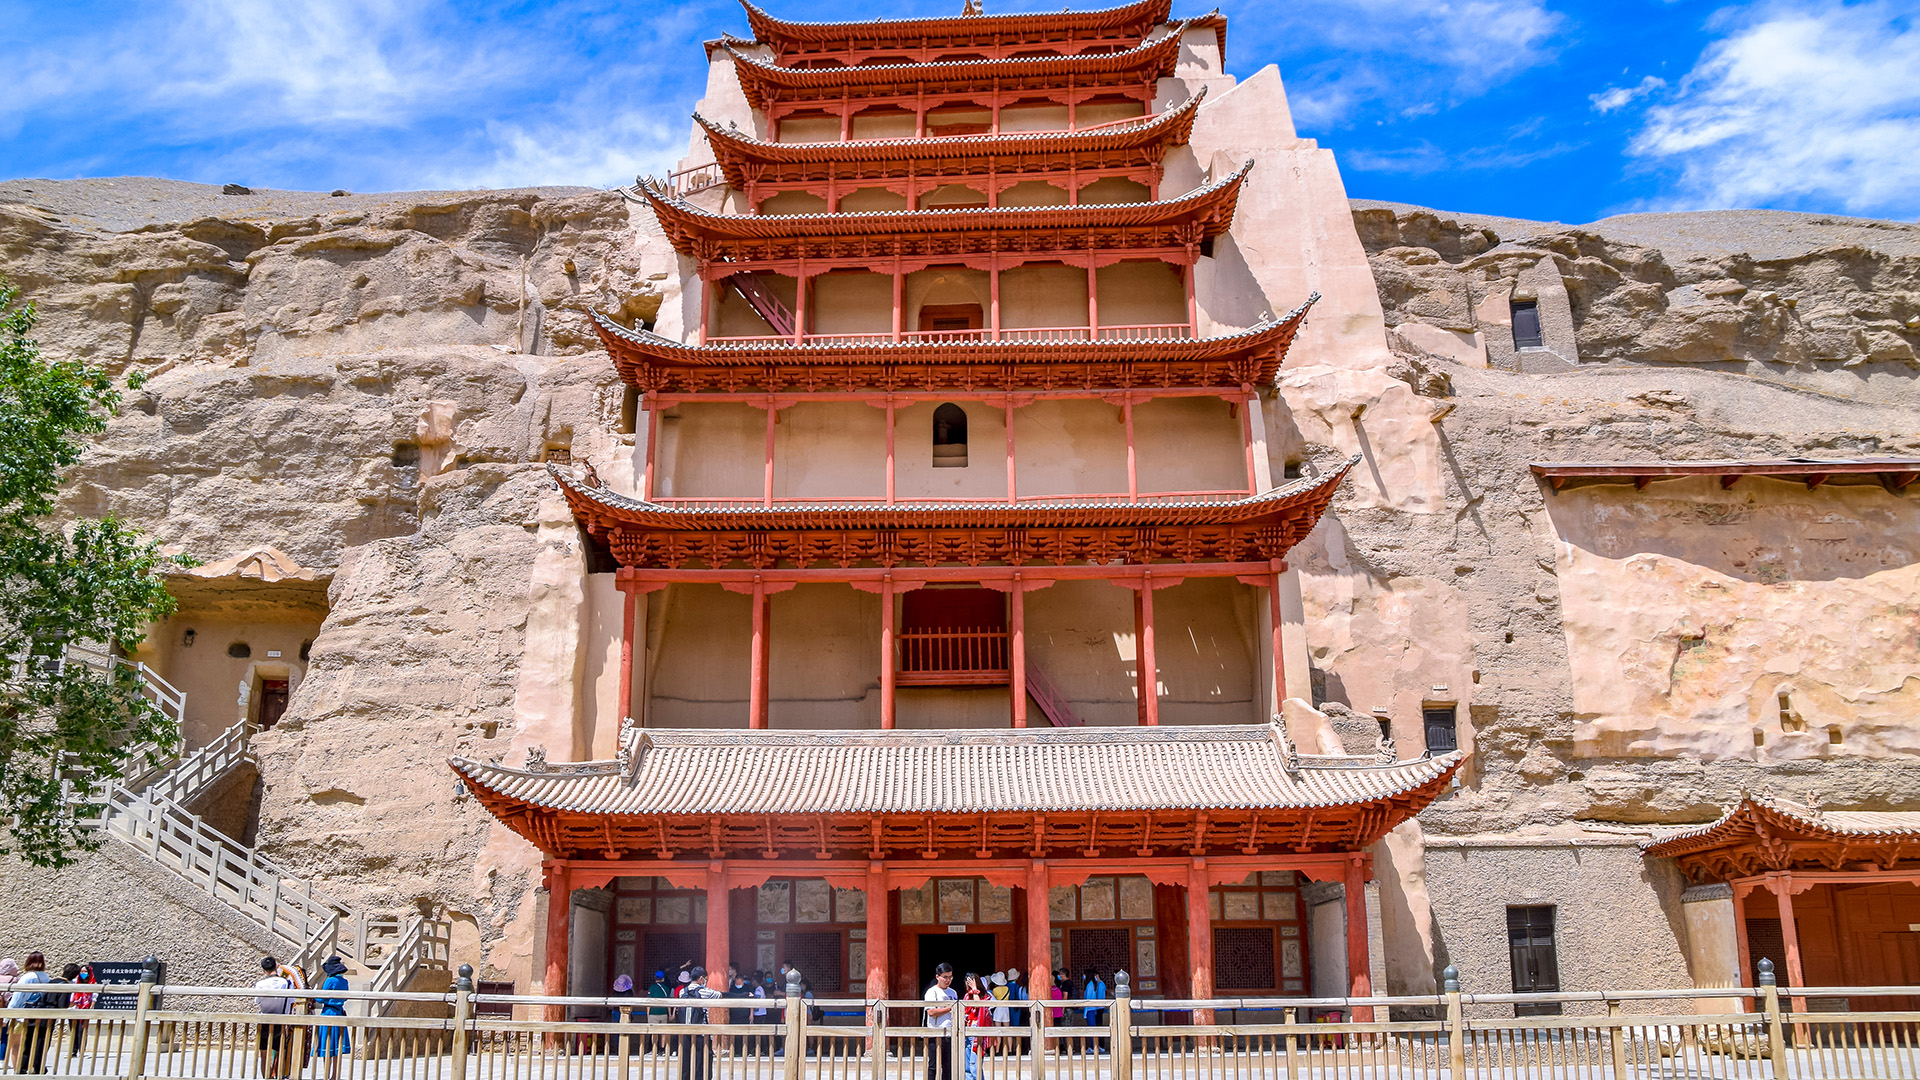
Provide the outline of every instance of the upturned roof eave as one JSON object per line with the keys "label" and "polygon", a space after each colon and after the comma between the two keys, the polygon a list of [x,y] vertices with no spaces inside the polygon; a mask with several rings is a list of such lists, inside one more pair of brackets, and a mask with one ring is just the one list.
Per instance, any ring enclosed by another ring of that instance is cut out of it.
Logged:
{"label": "upturned roof eave", "polygon": [[990,35],[1004,28],[1023,28],[1038,22],[1045,29],[1090,30],[1123,28],[1142,23],[1149,27],[1165,21],[1171,10],[1171,0],[1137,0],[1117,7],[1078,12],[961,16],[889,20],[885,19],[854,23],[792,21],[777,18],[748,0],[741,0],[756,39],[777,46],[780,40],[831,43],[850,39],[879,42],[904,42],[916,35],[924,37],[951,30],[977,35],[983,30]]}

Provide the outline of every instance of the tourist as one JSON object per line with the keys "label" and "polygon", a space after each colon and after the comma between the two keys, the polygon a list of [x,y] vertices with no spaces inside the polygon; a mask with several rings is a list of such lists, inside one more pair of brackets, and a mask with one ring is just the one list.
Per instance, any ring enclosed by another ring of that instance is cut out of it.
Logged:
{"label": "tourist", "polygon": [[[649,999],[664,1000],[671,998],[672,992],[667,983],[664,968],[653,972],[653,980],[645,993]],[[672,1022],[671,1009],[664,1006],[650,1006],[647,1011],[647,1019],[650,1026],[663,1024]],[[666,1048],[666,1040],[657,1033],[651,1033],[644,1043],[650,1051],[658,1051]]]}
{"label": "tourist", "polygon": [[[1025,1001],[1030,1000],[1028,988],[1023,982],[1018,968],[1009,968],[1007,972],[1010,999],[1016,1001]],[[1032,1010],[1011,1010],[1011,1023],[1029,1028],[1033,1021]],[[1029,1040],[1024,1036],[1008,1037],[1009,1046],[1017,1053],[1024,1051]]]}
{"label": "tourist", "polygon": [[[1061,968],[1052,972],[1049,1000],[1062,1001],[1068,999],[1067,986],[1068,980],[1067,973]],[[1054,1026],[1064,1026],[1066,1022],[1067,1009],[1056,1007],[1051,1010],[1051,1020]]]}
{"label": "tourist", "polygon": [[[607,1020],[611,1023],[630,1023],[637,1022],[632,1003],[614,1002],[608,1008]],[[624,973],[615,977],[610,997],[631,999],[636,997],[632,978]],[[626,1045],[629,1051],[638,1048],[638,1036],[630,1036]],[[619,1037],[615,1036],[608,1044],[611,1050],[617,1051],[619,1047]]]}
{"label": "tourist", "polygon": [[[682,1045],[681,1066],[680,1073],[682,1080],[706,1080],[712,1073],[715,1051],[712,1035],[707,1030],[684,1037]],[[688,973],[689,981],[682,997],[705,1001],[718,1000],[725,996],[721,991],[707,984],[711,981],[720,981],[725,977],[717,972],[710,978],[704,968],[695,966]],[[710,1007],[685,1010],[688,1024],[708,1025],[714,1009]]]}
{"label": "tourist", "polygon": [[[43,953],[37,951],[27,954],[21,975],[12,983],[13,990],[8,999],[8,1009],[34,1009],[52,1007],[48,999],[59,996],[23,988],[35,985],[52,983]],[[51,1020],[26,1020],[18,1024],[17,1064],[16,1071],[22,1074],[36,1074],[44,1072],[44,1060],[47,1044],[51,1039],[55,1022]]]}
{"label": "tourist", "polygon": [[[768,1012],[765,1003],[769,996],[765,987],[770,983],[763,971],[755,969],[748,983],[752,997],[758,1002],[752,1012],[752,1023],[756,1025],[766,1025]],[[763,1048],[771,1050],[770,1040],[758,1034],[749,1037],[749,1053],[759,1053]]]}
{"label": "tourist", "polygon": [[[17,981],[20,975],[20,968],[17,961],[9,957],[0,960],[0,1002],[9,1001],[10,992],[7,988]],[[5,1068],[10,1023],[0,1021],[0,1070]]]}
{"label": "tourist", "polygon": [[[1106,984],[1094,969],[1089,968],[1085,970],[1083,997],[1090,1002],[1106,1000],[1109,996]],[[1084,1022],[1088,1028],[1097,1028],[1104,1026],[1106,1022],[1107,1012],[1105,1008],[1089,1004],[1083,1010]],[[1103,1051],[1106,1041],[1097,1035],[1091,1035],[1088,1041],[1090,1046],[1097,1051]]]}
{"label": "tourist", "polygon": [[[330,1025],[318,1028],[315,1034],[315,1054],[325,1059],[327,1080],[338,1080],[341,1058],[353,1053],[350,1035],[345,1025]],[[350,985],[346,976],[347,966],[339,955],[329,956],[322,966],[323,979],[319,990],[336,992],[350,990]],[[313,1005],[321,1016],[345,1017],[346,1000],[342,998],[315,997]]]}
{"label": "tourist", "polygon": [[[259,1077],[286,1077],[291,1075],[290,1042],[286,1025],[262,1019],[258,1024],[257,1047]],[[290,1012],[291,998],[270,992],[292,990],[292,982],[280,972],[280,965],[274,957],[268,955],[259,962],[263,975],[253,984],[256,991],[268,991],[256,997],[257,1012],[263,1017],[282,1017]]]}
{"label": "tourist", "polygon": [[[82,1053],[88,1021],[84,1019],[71,1020],[71,1029],[69,1059],[77,1057]],[[69,963],[63,967],[62,981],[71,984],[88,984],[93,981],[90,970],[74,963]],[[91,1010],[96,995],[86,992],[75,992],[67,995],[66,1007],[78,1010]]]}
{"label": "tourist", "polygon": [[[954,1022],[954,1007],[951,1003],[959,999],[952,987],[954,973],[950,963],[940,962],[934,970],[934,980],[923,996],[924,1001],[931,1003],[925,1010],[925,1026],[938,1029],[950,1029]],[[926,1073],[928,1080],[951,1080],[951,1038],[934,1037],[929,1042]]]}
{"label": "tourist", "polygon": [[[726,987],[722,996],[738,1000],[752,998],[752,992],[741,975],[736,963],[730,963],[727,968]],[[752,1052],[751,1048],[739,1034],[729,1033],[724,1038],[723,1051],[731,1056],[738,1056]],[[745,1025],[750,1022],[749,1010],[744,1007],[725,1011],[725,1022],[731,1025]]]}
{"label": "tourist", "polygon": [[[966,972],[963,978],[964,991],[960,1000],[968,1002],[991,1002],[991,996],[984,987],[982,978],[975,972]],[[978,1052],[979,1036],[970,1036],[965,1038],[966,1059],[964,1063],[964,1071],[968,1080],[974,1080],[978,1071]],[[970,1027],[979,1028],[987,1023],[987,1008],[983,1006],[970,1006],[963,1006],[964,1021]]]}
{"label": "tourist", "polygon": [[[997,1002],[1004,1002],[1012,999],[1006,972],[995,972],[990,978],[989,996]],[[990,1014],[991,1024],[997,1027],[1006,1027],[1010,1022],[1010,1010],[1005,1004],[995,1005]],[[1007,1040],[1001,1036],[993,1036],[986,1041],[987,1050],[997,1053],[1006,1048]]]}

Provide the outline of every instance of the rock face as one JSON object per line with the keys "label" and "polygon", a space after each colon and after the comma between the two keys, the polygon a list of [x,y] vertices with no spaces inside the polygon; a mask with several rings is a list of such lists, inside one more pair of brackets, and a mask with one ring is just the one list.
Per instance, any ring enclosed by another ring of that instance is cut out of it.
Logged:
{"label": "rock face", "polygon": [[[1452,703],[1472,759],[1465,782],[1376,855],[1391,867],[1397,991],[1418,992],[1448,956],[1484,972],[1503,946],[1480,932],[1486,867],[1505,877],[1521,857],[1476,838],[1521,836],[1549,846],[1588,823],[1702,820],[1746,789],[1891,807],[1916,798],[1914,708],[1920,698],[1914,498],[1872,486],[1801,488],[1775,480],[1602,486],[1553,495],[1527,469],[1531,461],[1920,454],[1920,227],[1793,215],[1643,215],[1572,228],[1357,202],[1352,218],[1379,291],[1305,341],[1267,407],[1274,476],[1360,452],[1365,460],[1323,526],[1295,554],[1312,672],[1288,674],[1328,709],[1330,744],[1368,745],[1375,709],[1386,710],[1401,757],[1423,750],[1422,707]],[[681,268],[651,222],[616,194],[570,189],[329,197],[126,180],[0,183],[0,269],[40,307],[46,351],[152,375],[71,477],[69,510],[120,515],[211,564],[274,548],[328,604],[279,726],[262,734],[258,843],[275,859],[378,911],[436,904],[459,919],[455,948],[487,957],[487,972],[527,977],[538,857],[455,791],[446,756],[518,758],[528,746],[604,745],[611,729],[581,735],[582,638],[598,585],[543,463],[563,456],[630,490],[636,437],[626,394],[584,323],[593,305],[637,324],[685,325]],[[1615,837],[1602,875],[1566,887],[1589,895],[1634,872],[1631,851]],[[1543,346],[1514,346],[1515,304],[1537,307]],[[1679,884],[1656,874],[1643,884],[1647,904],[1670,905]],[[179,658],[185,616],[158,630]]]}

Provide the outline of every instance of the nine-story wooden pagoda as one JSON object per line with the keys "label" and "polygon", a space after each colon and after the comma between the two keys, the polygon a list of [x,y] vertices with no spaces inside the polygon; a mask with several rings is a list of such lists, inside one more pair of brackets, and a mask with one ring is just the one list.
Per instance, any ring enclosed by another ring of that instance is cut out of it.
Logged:
{"label": "nine-story wooden pagoda", "polygon": [[[1249,327],[1205,324],[1194,269],[1229,231],[1255,161],[1216,167],[1188,190],[1165,191],[1167,157],[1183,148],[1205,96],[1177,78],[1182,50],[1225,49],[1221,17],[1170,23],[1164,0],[1106,10],[845,24],[785,22],[748,6],[754,40],[722,39],[708,50],[746,109],[694,118],[712,159],[629,193],[650,209],[686,270],[687,325],[630,326],[596,315],[599,333],[644,417],[644,462],[631,492],[554,470],[575,517],[624,594],[620,699],[631,707],[616,759],[513,767],[455,759],[476,797],[548,857],[547,990],[587,992],[686,958],[801,967],[822,995],[916,996],[931,964],[1131,972],[1141,992],[1175,996],[1305,994],[1311,965],[1343,970],[1339,989],[1368,993],[1366,849],[1446,787],[1460,755],[1413,760],[1300,753],[1282,720],[1286,555],[1319,521],[1349,468],[1276,483],[1260,406],[1315,298]],[[1310,883],[1343,887],[1346,956],[1308,957]],[[606,963],[570,973],[579,904],[590,904]]]}

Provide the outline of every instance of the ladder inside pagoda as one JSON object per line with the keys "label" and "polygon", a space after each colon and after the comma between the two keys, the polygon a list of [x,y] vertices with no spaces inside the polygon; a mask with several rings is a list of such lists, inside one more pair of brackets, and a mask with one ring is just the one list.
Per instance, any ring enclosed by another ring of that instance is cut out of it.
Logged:
{"label": "ladder inside pagoda", "polygon": [[1025,689],[1027,694],[1039,708],[1052,727],[1084,727],[1084,722],[1072,709],[1068,703],[1029,655],[1025,660]]}

